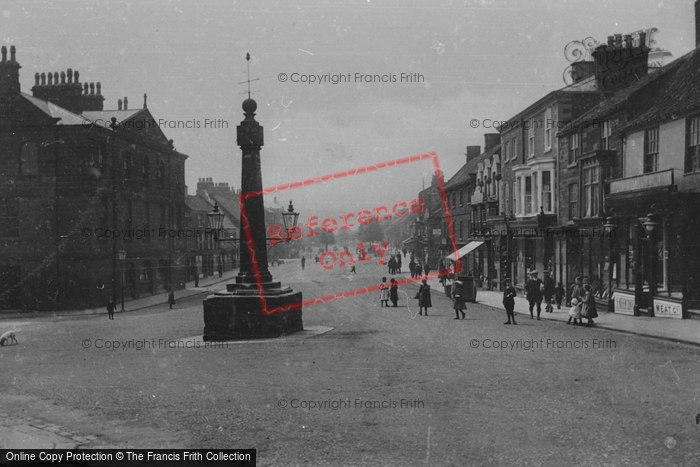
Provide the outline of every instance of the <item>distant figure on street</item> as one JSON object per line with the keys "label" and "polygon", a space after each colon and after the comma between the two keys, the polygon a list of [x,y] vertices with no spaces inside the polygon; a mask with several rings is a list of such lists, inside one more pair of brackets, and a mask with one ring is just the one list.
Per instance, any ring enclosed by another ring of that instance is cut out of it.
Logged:
{"label": "distant figure on street", "polygon": [[546,270],[542,273],[544,274],[543,287],[543,294],[545,305],[545,312],[553,313],[552,299],[556,291],[556,288],[554,280],[551,276],[550,270]]}
{"label": "distant figure on street", "polygon": [[456,315],[455,319],[460,319],[460,312],[463,320],[466,316],[464,312],[467,308],[466,303],[464,292],[465,292],[464,285],[459,279],[456,279],[453,284],[452,287],[453,307],[455,311]]}
{"label": "distant figure on street", "polygon": [[223,268],[221,264],[219,264],[217,270],[218,270],[218,274],[220,278],[223,276]]}
{"label": "distant figure on street", "polygon": [[194,272],[194,277],[195,287],[199,287],[199,274],[197,269],[195,267]]}
{"label": "distant figure on street", "polygon": [[392,255],[388,261],[388,266],[389,274],[391,275],[395,274],[396,268],[396,261],[394,257]]}
{"label": "distant figure on street", "polygon": [[108,312],[108,318],[111,320],[115,319],[114,318],[114,312],[116,308],[113,297],[109,297],[107,305],[106,307]]}
{"label": "distant figure on street", "polygon": [[397,271],[400,275],[401,271],[402,261],[401,257],[401,253],[399,251],[396,256],[396,261]]}
{"label": "distant figure on street", "polygon": [[168,297],[168,303],[171,310],[173,306],[176,302],[175,301],[175,296],[174,291],[170,291]]}
{"label": "distant figure on street", "polygon": [[428,276],[430,271],[430,268],[428,263],[426,261],[424,268],[424,272],[425,276]]}
{"label": "distant figure on street", "polygon": [[388,301],[390,297],[389,290],[389,286],[386,282],[386,277],[382,277],[382,282],[379,286],[380,296],[380,306],[383,307],[388,307]]}
{"label": "distant figure on street", "polygon": [[413,279],[415,276],[415,268],[416,264],[412,258],[408,265],[409,267],[409,271]]}
{"label": "distant figure on street", "polygon": [[398,286],[396,280],[392,278],[391,280],[391,284],[389,290],[390,295],[390,299],[393,303],[393,307],[397,307],[398,299],[399,299],[398,294]]}
{"label": "distant figure on street", "polygon": [[529,310],[531,315],[531,319],[534,319],[533,308],[537,305],[537,319],[540,320],[542,297],[542,292],[543,282],[537,277],[539,273],[535,270],[531,270],[529,273],[531,277],[527,282],[525,287],[526,297],[529,303]]}
{"label": "distant figure on street", "polygon": [[423,268],[420,262],[417,262],[415,266],[415,276],[416,278],[420,278],[422,276]]}
{"label": "distant figure on street", "polygon": [[562,300],[563,300],[565,294],[565,290],[562,285],[561,282],[558,282],[555,291],[555,300],[557,305],[557,309],[561,309]]}
{"label": "distant figure on street", "polygon": [[423,280],[418,292],[417,297],[419,301],[418,303],[419,307],[419,314],[422,315],[422,310],[425,309],[425,315],[428,316],[428,308],[432,307],[430,288],[426,280]]}
{"label": "distant figure on street", "polygon": [[306,261],[305,256],[302,256],[301,260],[301,264],[302,270],[304,270]]}
{"label": "distant figure on street", "polygon": [[352,265],[350,271],[350,273],[356,274],[356,266],[354,265]]}
{"label": "distant figure on street", "polygon": [[503,304],[505,308],[507,315],[507,320],[506,325],[511,324],[511,323],[515,325],[518,323],[515,321],[514,310],[515,303],[514,299],[517,294],[516,289],[513,287],[510,279],[506,278],[504,281],[505,288],[504,289],[503,300]]}

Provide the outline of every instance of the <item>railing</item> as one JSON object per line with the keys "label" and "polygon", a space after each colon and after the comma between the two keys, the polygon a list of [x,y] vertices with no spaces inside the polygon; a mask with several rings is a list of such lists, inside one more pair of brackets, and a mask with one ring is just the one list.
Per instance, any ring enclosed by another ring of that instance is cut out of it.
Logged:
{"label": "railing", "polygon": [[610,181],[610,194],[623,193],[655,188],[673,187],[675,184],[676,171],[680,176],[681,172],[679,169],[667,169],[667,170],[614,180]]}

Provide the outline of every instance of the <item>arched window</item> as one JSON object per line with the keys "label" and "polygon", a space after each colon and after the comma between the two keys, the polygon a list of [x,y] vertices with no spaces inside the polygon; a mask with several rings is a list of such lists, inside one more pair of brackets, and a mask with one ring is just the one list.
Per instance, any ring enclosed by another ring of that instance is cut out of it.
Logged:
{"label": "arched window", "polygon": [[39,153],[37,145],[32,142],[24,142],[20,148],[19,161],[19,170],[21,175],[35,175],[38,173],[39,157]]}
{"label": "arched window", "polygon": [[132,160],[131,153],[127,151],[128,152],[125,152],[123,157],[124,169],[124,180],[126,181],[131,179],[132,177]]}
{"label": "arched window", "polygon": [[142,172],[143,180],[144,184],[147,186],[149,185],[150,173],[150,163],[149,159],[147,155],[144,155],[143,162],[143,174]]}
{"label": "arched window", "polygon": [[160,187],[164,187],[165,185],[165,165],[164,163],[161,159],[158,163],[158,186]]}

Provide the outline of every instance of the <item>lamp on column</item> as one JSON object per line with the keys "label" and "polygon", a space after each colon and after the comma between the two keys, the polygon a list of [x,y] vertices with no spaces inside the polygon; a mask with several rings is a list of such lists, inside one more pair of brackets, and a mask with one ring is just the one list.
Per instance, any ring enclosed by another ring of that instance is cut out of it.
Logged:
{"label": "lamp on column", "polygon": [[650,244],[649,278],[648,280],[649,284],[649,305],[648,312],[650,316],[654,317],[654,297],[656,293],[655,267],[656,257],[656,251],[657,247],[656,242],[656,229],[659,224],[657,215],[653,213],[649,213],[643,225],[648,233],[648,237]]}
{"label": "lamp on column", "polygon": [[612,301],[612,293],[614,264],[613,259],[613,233],[615,232],[616,226],[615,222],[613,217],[607,217],[604,221],[603,227],[605,232],[608,237],[609,257],[608,265],[609,269],[608,274],[609,278],[608,291],[608,310],[612,309],[611,305]]}

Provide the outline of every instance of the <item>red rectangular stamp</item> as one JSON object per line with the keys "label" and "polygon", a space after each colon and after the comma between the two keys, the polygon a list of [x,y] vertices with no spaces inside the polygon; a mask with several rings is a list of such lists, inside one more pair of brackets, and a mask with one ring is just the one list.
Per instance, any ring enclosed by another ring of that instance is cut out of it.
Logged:
{"label": "red rectangular stamp", "polygon": [[[263,313],[267,315],[329,302],[335,300],[380,291],[380,285],[365,287],[303,301],[291,306],[268,308],[265,298],[265,293],[253,245],[251,230],[247,222],[247,216],[243,201],[248,198],[283,193],[320,184],[332,183],[355,176],[388,171],[395,168],[425,161],[431,162],[438,188],[443,210],[445,214],[449,245],[453,252],[457,251],[453,224],[437,154],[432,152],[384,162],[278,186],[257,192],[250,192],[239,196],[239,204],[241,208],[242,230],[249,248],[254,273],[256,277]],[[382,205],[371,206],[352,212],[345,211],[338,216],[309,216],[303,226],[294,226],[286,231],[279,225],[267,226],[268,239],[271,246],[281,243],[295,242],[320,236],[324,232],[330,233],[341,232],[357,227],[426,212],[427,208],[425,201],[417,197],[413,199]],[[322,252],[319,259],[321,267],[329,271],[339,267],[352,267],[364,263],[373,262],[379,265],[387,264],[386,256],[390,246],[388,241],[368,245],[363,242],[357,242],[354,255],[347,247],[343,252],[329,251]],[[396,280],[399,286],[422,281],[422,277],[435,278],[439,276],[440,271],[436,271],[426,276]],[[458,261],[450,272],[458,273],[461,265]]]}

